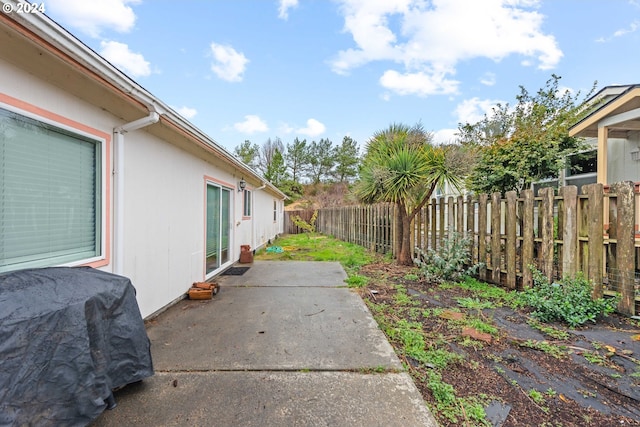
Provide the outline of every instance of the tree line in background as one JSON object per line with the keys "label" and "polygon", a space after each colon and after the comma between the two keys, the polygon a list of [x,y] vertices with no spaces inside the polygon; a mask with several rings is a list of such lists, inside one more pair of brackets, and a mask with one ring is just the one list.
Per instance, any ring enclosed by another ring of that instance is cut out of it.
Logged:
{"label": "tree line in background", "polygon": [[410,127],[403,124],[395,124],[375,134],[367,143],[360,170],[359,180],[355,183],[354,192],[364,203],[388,202],[396,204],[398,217],[396,233],[398,251],[397,260],[399,264],[411,265],[413,261],[410,243],[410,225],[417,212],[424,206],[438,188],[448,183],[460,191],[463,186],[476,193],[506,192],[512,190],[520,191],[545,178],[557,178],[569,155],[583,150],[587,147],[582,139],[569,137],[568,130],[589,113],[598,104],[586,104],[595,88],[595,84],[583,102],[578,101],[581,94],[559,89],[559,76],[553,75],[534,96],[521,86],[515,107],[498,105],[491,115],[474,124],[460,124],[456,143],[436,146],[431,132],[426,132],[420,124]]}
{"label": "tree line in background", "polygon": [[359,149],[356,141],[346,135],[340,145],[335,145],[328,138],[309,142],[305,139],[294,138],[293,142],[285,144],[280,138],[269,139],[261,145],[246,140],[233,150],[237,158],[260,173],[268,180],[290,197],[295,199],[303,195],[303,184],[315,184],[331,182],[344,183],[353,183],[358,176],[360,160]]}

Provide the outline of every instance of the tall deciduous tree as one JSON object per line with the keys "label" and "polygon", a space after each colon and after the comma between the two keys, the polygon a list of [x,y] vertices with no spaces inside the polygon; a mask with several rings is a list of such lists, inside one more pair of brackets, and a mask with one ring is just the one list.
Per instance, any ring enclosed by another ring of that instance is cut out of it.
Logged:
{"label": "tall deciduous tree", "polygon": [[[580,92],[574,94],[567,90],[562,91],[559,87],[560,76],[552,75],[551,79],[546,82],[546,86],[533,96],[521,85],[517,105],[511,110],[508,105],[498,105],[494,110],[494,115],[472,125],[466,124],[459,127],[460,141],[468,147],[475,148],[477,155],[475,165],[468,179],[469,188],[478,192],[504,192],[512,190],[520,191],[536,181],[547,178],[556,178],[560,170],[564,165],[568,154],[584,149],[584,145],[580,139],[569,137],[568,132],[569,127],[576,123],[588,111],[583,107],[584,101],[579,102]],[[595,85],[585,98],[589,97],[595,89]]]}
{"label": "tall deciduous tree", "polygon": [[423,130],[421,125],[410,127],[403,124],[393,124],[389,128],[374,134],[367,144],[359,179],[354,190],[358,197],[366,203],[389,202],[396,204],[401,226],[396,229],[396,246],[400,249],[397,254],[397,263],[404,265],[412,265],[412,249],[410,245],[411,221],[430,198],[436,187],[444,185],[447,181],[456,187],[461,186],[461,179],[455,168],[447,162],[447,148],[433,146],[432,141],[432,134]]}
{"label": "tall deciduous tree", "polygon": [[276,137],[275,139],[268,138],[263,144],[260,148],[259,157],[259,169],[262,174],[266,175],[269,168],[274,158],[276,151],[278,151],[282,154],[285,150],[284,145],[280,139],[281,138]]}
{"label": "tall deciduous tree", "polygon": [[341,145],[335,148],[335,166],[334,175],[339,182],[350,182],[357,177],[359,161],[359,149],[356,141],[345,135]]}

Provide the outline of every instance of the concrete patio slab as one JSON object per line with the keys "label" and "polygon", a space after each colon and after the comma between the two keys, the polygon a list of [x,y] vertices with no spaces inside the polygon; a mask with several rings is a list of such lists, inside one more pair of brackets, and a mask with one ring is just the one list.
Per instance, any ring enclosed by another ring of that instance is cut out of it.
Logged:
{"label": "concrete patio slab", "polygon": [[401,369],[401,363],[359,296],[346,288],[277,287],[259,288],[223,287],[212,301],[183,301],[180,310],[170,310],[159,322],[148,329],[148,334],[153,344],[152,351],[154,365],[157,370],[293,370],[300,369],[345,370],[382,367],[390,369]]}
{"label": "concrete patio slab", "polygon": [[345,272],[338,263],[272,262],[253,262],[245,275],[219,277],[220,291],[212,300],[202,301],[183,300],[147,323],[147,332],[152,344],[151,349],[156,375],[140,383],[130,385],[115,393],[117,407],[102,414],[93,425],[106,427],[139,426],[379,426],[438,426],[419,392],[362,300],[355,292],[344,287]]}
{"label": "concrete patio slab", "polygon": [[238,286],[259,287],[278,286],[297,287],[301,286],[310,287],[345,287],[347,275],[339,262],[289,261],[255,261],[251,264],[239,264],[238,267],[250,267],[247,272],[240,276],[232,276],[222,275],[215,280],[223,286]]}
{"label": "concrete patio slab", "polygon": [[437,425],[407,373],[370,374],[334,372],[207,372],[203,373],[159,373],[142,383],[130,386],[118,395],[118,405],[113,411],[108,411],[94,424],[101,427],[144,426],[221,426],[256,427],[317,426],[382,427],[399,426],[408,427]]}

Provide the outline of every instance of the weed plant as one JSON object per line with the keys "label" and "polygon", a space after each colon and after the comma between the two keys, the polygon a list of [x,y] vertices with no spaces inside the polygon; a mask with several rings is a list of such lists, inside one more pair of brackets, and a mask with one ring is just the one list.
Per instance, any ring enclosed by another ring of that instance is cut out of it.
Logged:
{"label": "weed plant", "polygon": [[420,270],[420,275],[426,280],[433,283],[441,283],[447,281],[457,281],[475,273],[480,266],[480,264],[469,266],[471,258],[470,253],[470,249],[471,239],[463,236],[459,233],[454,232],[443,241],[443,245],[436,250],[428,249],[426,252],[419,248],[416,248],[417,257],[413,260]]}
{"label": "weed plant", "polygon": [[521,293],[518,298],[521,303],[534,309],[531,315],[543,322],[563,321],[573,328],[582,325],[588,321],[595,323],[599,316],[607,316],[615,310],[619,298],[602,298],[592,299],[592,285],[580,271],[575,277],[566,276],[559,282],[550,283],[546,277],[537,269],[530,267],[533,272],[534,286]]}

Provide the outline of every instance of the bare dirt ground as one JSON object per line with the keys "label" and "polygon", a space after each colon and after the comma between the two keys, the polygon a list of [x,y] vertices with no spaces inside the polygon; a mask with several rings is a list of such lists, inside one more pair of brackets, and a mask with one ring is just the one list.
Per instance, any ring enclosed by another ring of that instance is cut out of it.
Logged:
{"label": "bare dirt ground", "polygon": [[[549,426],[640,426],[640,321],[614,315],[575,330],[560,324],[542,324],[536,321],[524,310],[511,308],[498,293],[461,286],[424,283],[417,278],[415,269],[382,262],[363,267],[359,274],[368,277],[367,285],[359,290],[406,366],[441,425]],[[443,369],[413,358],[406,347],[405,322],[421,326],[427,349],[457,354]],[[455,392],[455,401],[443,402],[440,391],[442,384],[450,384]],[[484,420],[470,413],[470,402],[481,404],[487,416]],[[434,371],[440,375],[434,383]]]}

